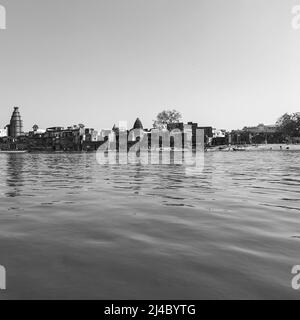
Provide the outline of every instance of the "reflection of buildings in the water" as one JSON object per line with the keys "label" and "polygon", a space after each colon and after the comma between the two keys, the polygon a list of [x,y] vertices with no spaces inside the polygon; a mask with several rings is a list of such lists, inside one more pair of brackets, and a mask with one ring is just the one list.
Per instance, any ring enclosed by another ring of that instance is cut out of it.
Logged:
{"label": "reflection of buildings in the water", "polygon": [[140,194],[142,187],[143,184],[145,179],[145,173],[142,166],[141,165],[137,165],[136,164],[135,169],[133,176],[133,184],[132,189],[133,189],[135,194]]}
{"label": "reflection of buildings in the water", "polygon": [[78,191],[85,188],[86,184],[91,184],[95,178],[93,174],[93,158],[85,153],[50,153],[46,155],[41,155],[39,159],[36,160],[39,170],[35,175],[39,175],[37,179],[39,183],[47,182],[49,188],[59,188],[55,186],[57,185],[66,189],[73,189],[72,194],[76,188]]}
{"label": "reflection of buildings in the water", "polygon": [[197,195],[212,193],[212,172],[206,168],[207,166],[204,157],[204,152],[197,156],[194,152],[184,152],[181,150],[162,150],[155,151],[126,154],[124,159],[128,161],[127,165],[118,162],[118,154],[113,155],[117,157],[117,164],[106,165],[108,178],[107,179],[114,189],[121,190],[131,190],[138,195],[150,195],[154,194],[162,197],[166,194],[170,197],[174,196],[176,198],[178,193],[188,188],[192,190],[191,195]]}
{"label": "reflection of buildings in the water", "polygon": [[162,170],[157,176],[156,184],[158,189],[164,189],[166,193],[172,193],[173,191],[175,198],[177,190],[190,190],[190,196],[201,197],[202,194],[212,193],[212,172],[208,168],[207,160],[204,153],[188,152],[181,152],[171,152],[170,163],[172,164],[168,166],[161,166]]}
{"label": "reflection of buildings in the water", "polygon": [[11,197],[15,197],[20,195],[21,193],[22,188],[24,184],[23,170],[24,164],[24,155],[22,154],[7,154],[6,157],[6,184],[8,188],[7,193],[6,191],[6,196]]}

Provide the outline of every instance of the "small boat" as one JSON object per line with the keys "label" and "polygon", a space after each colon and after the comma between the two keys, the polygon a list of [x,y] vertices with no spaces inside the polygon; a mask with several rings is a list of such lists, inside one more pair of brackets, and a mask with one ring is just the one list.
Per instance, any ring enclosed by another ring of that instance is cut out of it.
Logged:
{"label": "small boat", "polygon": [[244,148],[232,148],[234,152],[235,151],[246,151],[246,149]]}
{"label": "small boat", "polygon": [[8,154],[23,154],[29,152],[26,150],[0,150],[0,155],[1,153]]}

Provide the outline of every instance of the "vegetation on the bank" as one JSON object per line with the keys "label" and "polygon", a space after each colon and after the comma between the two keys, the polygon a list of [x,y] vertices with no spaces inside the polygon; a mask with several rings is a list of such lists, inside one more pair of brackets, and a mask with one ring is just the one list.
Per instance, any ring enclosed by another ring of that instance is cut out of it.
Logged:
{"label": "vegetation on the bank", "polygon": [[300,112],[291,114],[286,113],[279,118],[276,124],[278,132],[280,132],[283,136],[288,137],[300,137]]}
{"label": "vegetation on the bank", "polygon": [[166,128],[168,124],[177,123],[182,119],[182,114],[174,109],[172,110],[165,110],[161,112],[157,115],[156,119],[153,124],[153,127],[157,129],[159,129]]}

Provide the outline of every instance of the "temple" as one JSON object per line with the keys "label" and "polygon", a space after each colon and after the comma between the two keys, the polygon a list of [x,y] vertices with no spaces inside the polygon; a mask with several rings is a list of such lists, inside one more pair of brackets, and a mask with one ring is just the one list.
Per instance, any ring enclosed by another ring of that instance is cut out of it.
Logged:
{"label": "temple", "polygon": [[10,123],[8,127],[8,136],[14,138],[21,136],[23,133],[23,122],[21,118],[20,112],[18,107],[15,107],[11,118]]}
{"label": "temple", "polygon": [[137,118],[134,124],[133,129],[143,129],[143,126],[141,120],[138,118]]}

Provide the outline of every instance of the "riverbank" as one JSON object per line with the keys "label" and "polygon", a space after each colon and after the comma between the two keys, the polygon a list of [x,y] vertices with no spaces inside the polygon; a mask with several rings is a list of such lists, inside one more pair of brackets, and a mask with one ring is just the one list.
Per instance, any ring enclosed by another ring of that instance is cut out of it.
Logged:
{"label": "riverbank", "polygon": [[[260,145],[230,145],[232,146],[224,145],[205,148],[207,152],[217,152],[246,151],[300,151],[300,144],[262,144]],[[46,149],[48,150],[20,150],[0,149],[0,153],[32,153],[47,154],[51,153],[55,154],[64,153],[90,153],[97,152],[97,150],[92,150],[72,151],[64,150],[57,151]],[[175,151],[180,151],[179,149]],[[167,151],[169,150],[164,150]]]}
{"label": "riverbank", "polygon": [[262,144],[260,145],[245,145],[233,146],[235,145],[229,146],[226,145],[213,147],[207,149],[208,152],[225,151],[300,151],[300,144]]}

